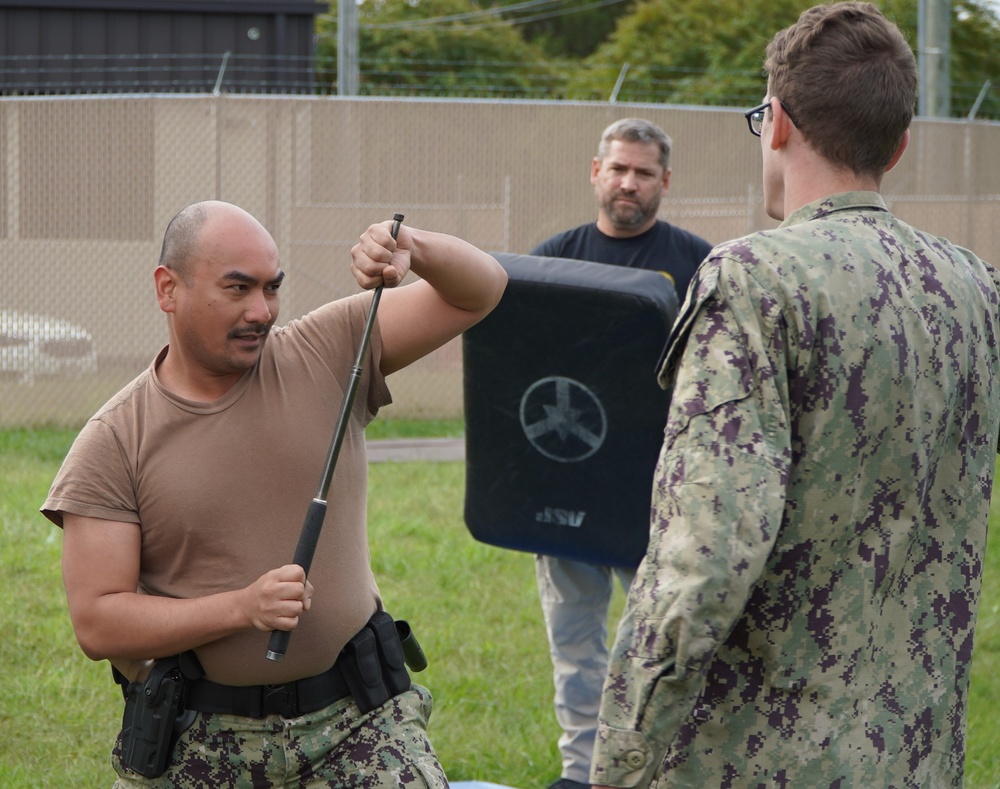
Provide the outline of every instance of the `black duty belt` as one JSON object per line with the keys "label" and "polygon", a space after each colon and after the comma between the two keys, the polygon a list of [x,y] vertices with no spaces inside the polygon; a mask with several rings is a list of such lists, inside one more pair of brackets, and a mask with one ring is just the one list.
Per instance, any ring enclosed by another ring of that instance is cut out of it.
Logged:
{"label": "black duty belt", "polygon": [[406,664],[418,672],[426,666],[426,659],[406,621],[394,621],[390,615],[380,610],[373,615],[362,629],[351,638],[341,651],[334,666],[322,674],[278,685],[236,686],[224,685],[200,678],[202,671],[196,659],[192,660],[197,670],[183,670],[184,658],[188,653],[178,656],[182,674],[186,677],[184,707],[189,710],[259,718],[276,714],[289,719],[321,709],[350,695],[362,713],[367,713],[412,687]]}
{"label": "black duty belt", "polygon": [[352,694],[337,664],[330,669],[318,675],[278,685],[229,686],[202,679],[191,682],[187,691],[186,708],[203,712],[228,714],[252,718],[260,718],[274,714],[287,718],[297,717],[323,708]]}

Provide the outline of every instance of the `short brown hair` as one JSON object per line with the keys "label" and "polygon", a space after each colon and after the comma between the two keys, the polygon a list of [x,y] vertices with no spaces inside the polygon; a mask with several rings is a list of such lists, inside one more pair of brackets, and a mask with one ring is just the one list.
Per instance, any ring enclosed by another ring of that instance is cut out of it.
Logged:
{"label": "short brown hair", "polygon": [[669,168],[672,141],[663,129],[654,123],[643,118],[623,118],[611,124],[603,131],[599,145],[597,156],[599,160],[603,160],[607,154],[611,141],[635,142],[647,144],[656,144],[659,149],[659,160],[664,172]]}
{"label": "short brown hair", "polygon": [[840,2],[829,5],[819,5],[802,12],[796,23],[776,34],[767,48],[765,64],[770,96],[780,98],[800,132],[816,151],[833,163],[857,174],[882,175],[911,123],[916,100],[918,79],[915,58],[900,30],[869,2]]}

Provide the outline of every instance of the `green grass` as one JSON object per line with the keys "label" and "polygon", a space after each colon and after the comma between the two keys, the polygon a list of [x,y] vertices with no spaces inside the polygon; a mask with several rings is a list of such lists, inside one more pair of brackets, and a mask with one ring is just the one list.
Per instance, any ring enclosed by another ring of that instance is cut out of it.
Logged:
{"label": "green grass", "polygon": [[[478,779],[528,789],[545,785],[559,775],[558,732],[551,709],[551,672],[530,555],[486,546],[473,540],[463,524],[464,469],[461,463],[373,464],[370,471],[369,520],[372,561],[388,611],[411,622],[429,659],[429,668],[414,678],[432,690],[436,701],[430,736],[452,781]],[[48,525],[36,511],[73,436],[73,431],[22,431],[0,431],[0,562],[0,666],[0,786],[16,788],[110,787],[114,777],[107,757],[120,721],[121,699],[106,664],[88,661],[77,646],[68,620],[60,576],[61,531]],[[976,642],[969,716],[966,785],[972,789],[1000,788],[1000,727],[995,721],[1000,702],[1000,541],[990,541]],[[427,428],[389,419],[373,437],[461,436],[461,424],[445,421]],[[1000,497],[996,497],[990,525],[1000,527]],[[612,615],[621,610],[621,594],[616,592]]]}
{"label": "green grass", "polygon": [[404,420],[380,417],[372,422],[366,429],[366,435],[369,440],[375,440],[391,438],[455,438],[464,436],[464,421],[459,419],[417,420]]}

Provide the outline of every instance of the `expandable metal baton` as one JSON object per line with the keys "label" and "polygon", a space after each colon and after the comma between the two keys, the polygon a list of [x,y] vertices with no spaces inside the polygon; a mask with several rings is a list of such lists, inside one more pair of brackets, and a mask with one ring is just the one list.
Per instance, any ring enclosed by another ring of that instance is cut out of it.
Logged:
{"label": "expandable metal baton", "polygon": [[[375,289],[355,364],[352,370],[348,388],[342,403],[318,493],[309,505],[292,563],[302,567],[308,575],[326,514],[328,493],[360,379],[364,357],[367,351],[383,286],[379,285]],[[292,631],[274,630],[271,634],[265,658],[280,663],[286,653]],[[394,213],[391,235],[396,239],[404,214]]]}

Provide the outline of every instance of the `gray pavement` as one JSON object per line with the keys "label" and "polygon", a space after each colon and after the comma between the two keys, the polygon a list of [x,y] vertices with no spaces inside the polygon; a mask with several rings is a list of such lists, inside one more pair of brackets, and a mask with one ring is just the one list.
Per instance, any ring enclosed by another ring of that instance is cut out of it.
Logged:
{"label": "gray pavement", "polygon": [[463,461],[465,456],[464,438],[423,438],[419,439],[391,439],[369,440],[367,444],[368,463],[420,461]]}

